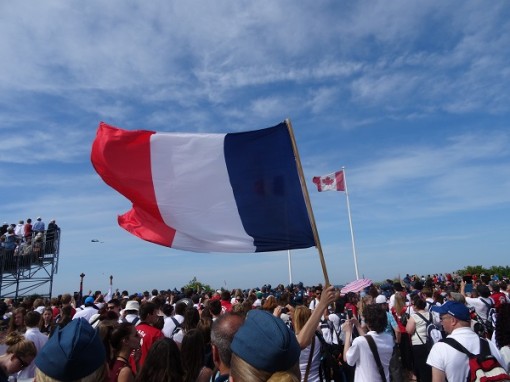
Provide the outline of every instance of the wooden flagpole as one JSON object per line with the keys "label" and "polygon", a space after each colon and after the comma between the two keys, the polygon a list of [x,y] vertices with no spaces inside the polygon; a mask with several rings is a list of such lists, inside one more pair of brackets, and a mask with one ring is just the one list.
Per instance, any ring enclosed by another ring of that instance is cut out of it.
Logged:
{"label": "wooden flagpole", "polygon": [[313,212],[311,205],[309,194],[307,189],[303,171],[297,147],[290,119],[286,119],[285,122],[287,126],[290,136],[294,153],[301,186],[310,222],[314,238],[315,243],[318,251],[321,264],[324,276],[325,282],[326,287],[330,285],[325,262],[320,241]]}

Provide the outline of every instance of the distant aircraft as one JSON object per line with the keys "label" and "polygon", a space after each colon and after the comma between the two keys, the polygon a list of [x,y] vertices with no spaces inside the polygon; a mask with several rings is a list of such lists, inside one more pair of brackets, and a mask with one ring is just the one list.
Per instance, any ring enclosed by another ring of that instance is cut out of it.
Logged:
{"label": "distant aircraft", "polygon": [[98,243],[105,243],[103,241],[99,241],[98,239],[92,239],[91,242]]}

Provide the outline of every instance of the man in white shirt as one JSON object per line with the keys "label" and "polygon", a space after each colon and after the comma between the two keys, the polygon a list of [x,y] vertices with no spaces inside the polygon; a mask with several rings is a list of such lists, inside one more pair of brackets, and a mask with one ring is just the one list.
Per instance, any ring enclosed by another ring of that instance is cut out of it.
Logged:
{"label": "man in white shirt", "polygon": [[355,373],[354,382],[371,381],[382,381],[381,375],[368,341],[365,337],[370,336],[373,340],[376,346],[378,355],[383,369],[386,381],[390,381],[389,369],[389,365],[393,350],[394,342],[392,336],[384,332],[387,324],[387,318],[386,311],[378,304],[372,304],[366,306],[363,313],[366,324],[370,330],[365,336],[360,336],[354,339],[351,346],[352,325],[355,319],[348,320],[342,325],[342,329],[345,333],[344,352],[344,360],[351,366],[356,366]]}
{"label": "man in white shirt", "polygon": [[[29,311],[25,316],[25,324],[27,329],[24,335],[26,340],[29,340],[33,342],[38,352],[41,350],[48,340],[48,336],[41,333],[38,327],[39,322],[41,317],[40,313],[33,311]],[[25,369],[21,370],[17,376],[18,380],[33,379],[35,375],[35,365],[33,360]]]}
{"label": "man in white shirt", "polygon": [[322,291],[323,290],[318,287],[316,287],[314,293],[314,297],[310,303],[309,305],[309,309],[313,311],[319,303],[322,292]]}
{"label": "man in white shirt", "polygon": [[134,300],[130,300],[126,302],[126,304],[125,308],[121,313],[121,315],[119,319],[119,323],[126,322],[131,323],[135,326],[140,321],[139,312],[140,305],[138,301]]}
{"label": "man in white shirt", "polygon": [[76,311],[75,315],[73,316],[73,320],[81,317],[86,319],[88,322],[92,316],[98,312],[98,308],[94,305],[94,298],[91,296],[89,296],[85,298],[84,307],[82,308],[77,308]]}
{"label": "man in white shirt", "polygon": [[483,321],[487,319],[490,308],[494,306],[494,301],[490,297],[490,290],[487,286],[483,285],[479,285],[476,289],[480,297],[470,297],[466,295],[465,290],[465,286],[467,284],[463,281],[461,281],[461,294],[465,296],[466,304],[474,308],[476,313]]}
{"label": "man in white shirt", "polygon": [[163,312],[165,315],[164,321],[164,325],[162,331],[165,337],[172,338],[174,333],[175,329],[183,323],[184,319],[184,312],[187,306],[184,302],[177,302],[175,306],[175,313],[172,317],[173,308],[171,305],[163,307]]}
{"label": "man in white shirt", "polygon": [[[433,306],[431,310],[440,314],[442,324],[445,332],[449,334],[447,338],[453,338],[471,353],[476,354],[480,354],[480,337],[471,329],[469,309],[464,304],[454,301],[449,301],[441,306]],[[438,342],[432,348],[427,359],[427,363],[432,367],[432,382],[444,382],[447,378],[449,382],[462,382],[466,381],[470,371],[468,361],[468,356],[444,342]],[[506,367],[497,348],[492,342],[488,341],[491,353],[502,366]]]}

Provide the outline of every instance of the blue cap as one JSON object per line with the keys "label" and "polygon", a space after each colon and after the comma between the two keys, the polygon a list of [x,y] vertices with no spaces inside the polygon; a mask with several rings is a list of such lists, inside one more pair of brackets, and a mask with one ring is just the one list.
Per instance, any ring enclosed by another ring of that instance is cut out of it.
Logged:
{"label": "blue cap", "polygon": [[470,315],[469,310],[465,304],[455,301],[447,301],[446,303],[440,306],[431,306],[431,310],[440,314],[441,315],[445,314],[449,314],[454,317],[462,321],[470,321]]}
{"label": "blue cap", "polygon": [[83,318],[79,318],[73,320],[63,328],[59,328],[49,339],[45,346],[40,350],[35,359],[35,366],[46,375],[54,379],[65,382],[77,380],[85,377],[91,374],[104,364],[106,359],[106,353],[98,332]]}
{"label": "blue cap", "polygon": [[87,296],[84,302],[85,306],[86,305],[94,304],[94,298],[90,296]]}
{"label": "blue cap", "polygon": [[266,311],[260,310],[251,310],[248,314],[245,322],[235,335],[231,345],[232,352],[257,369],[269,372],[284,371],[289,369],[298,362],[301,350],[295,335],[290,330],[281,319]]}

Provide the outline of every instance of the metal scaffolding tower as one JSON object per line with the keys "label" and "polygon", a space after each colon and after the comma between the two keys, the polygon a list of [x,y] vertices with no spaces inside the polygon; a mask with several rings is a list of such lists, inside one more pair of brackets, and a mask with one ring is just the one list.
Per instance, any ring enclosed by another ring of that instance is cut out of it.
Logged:
{"label": "metal scaffolding tower", "polygon": [[54,275],[58,272],[58,264],[61,232],[59,228],[51,232],[47,231],[40,235],[34,234],[31,240],[19,244],[15,250],[0,249],[0,298],[12,298],[16,299],[31,295],[36,293],[42,297],[52,297],[53,279]]}

